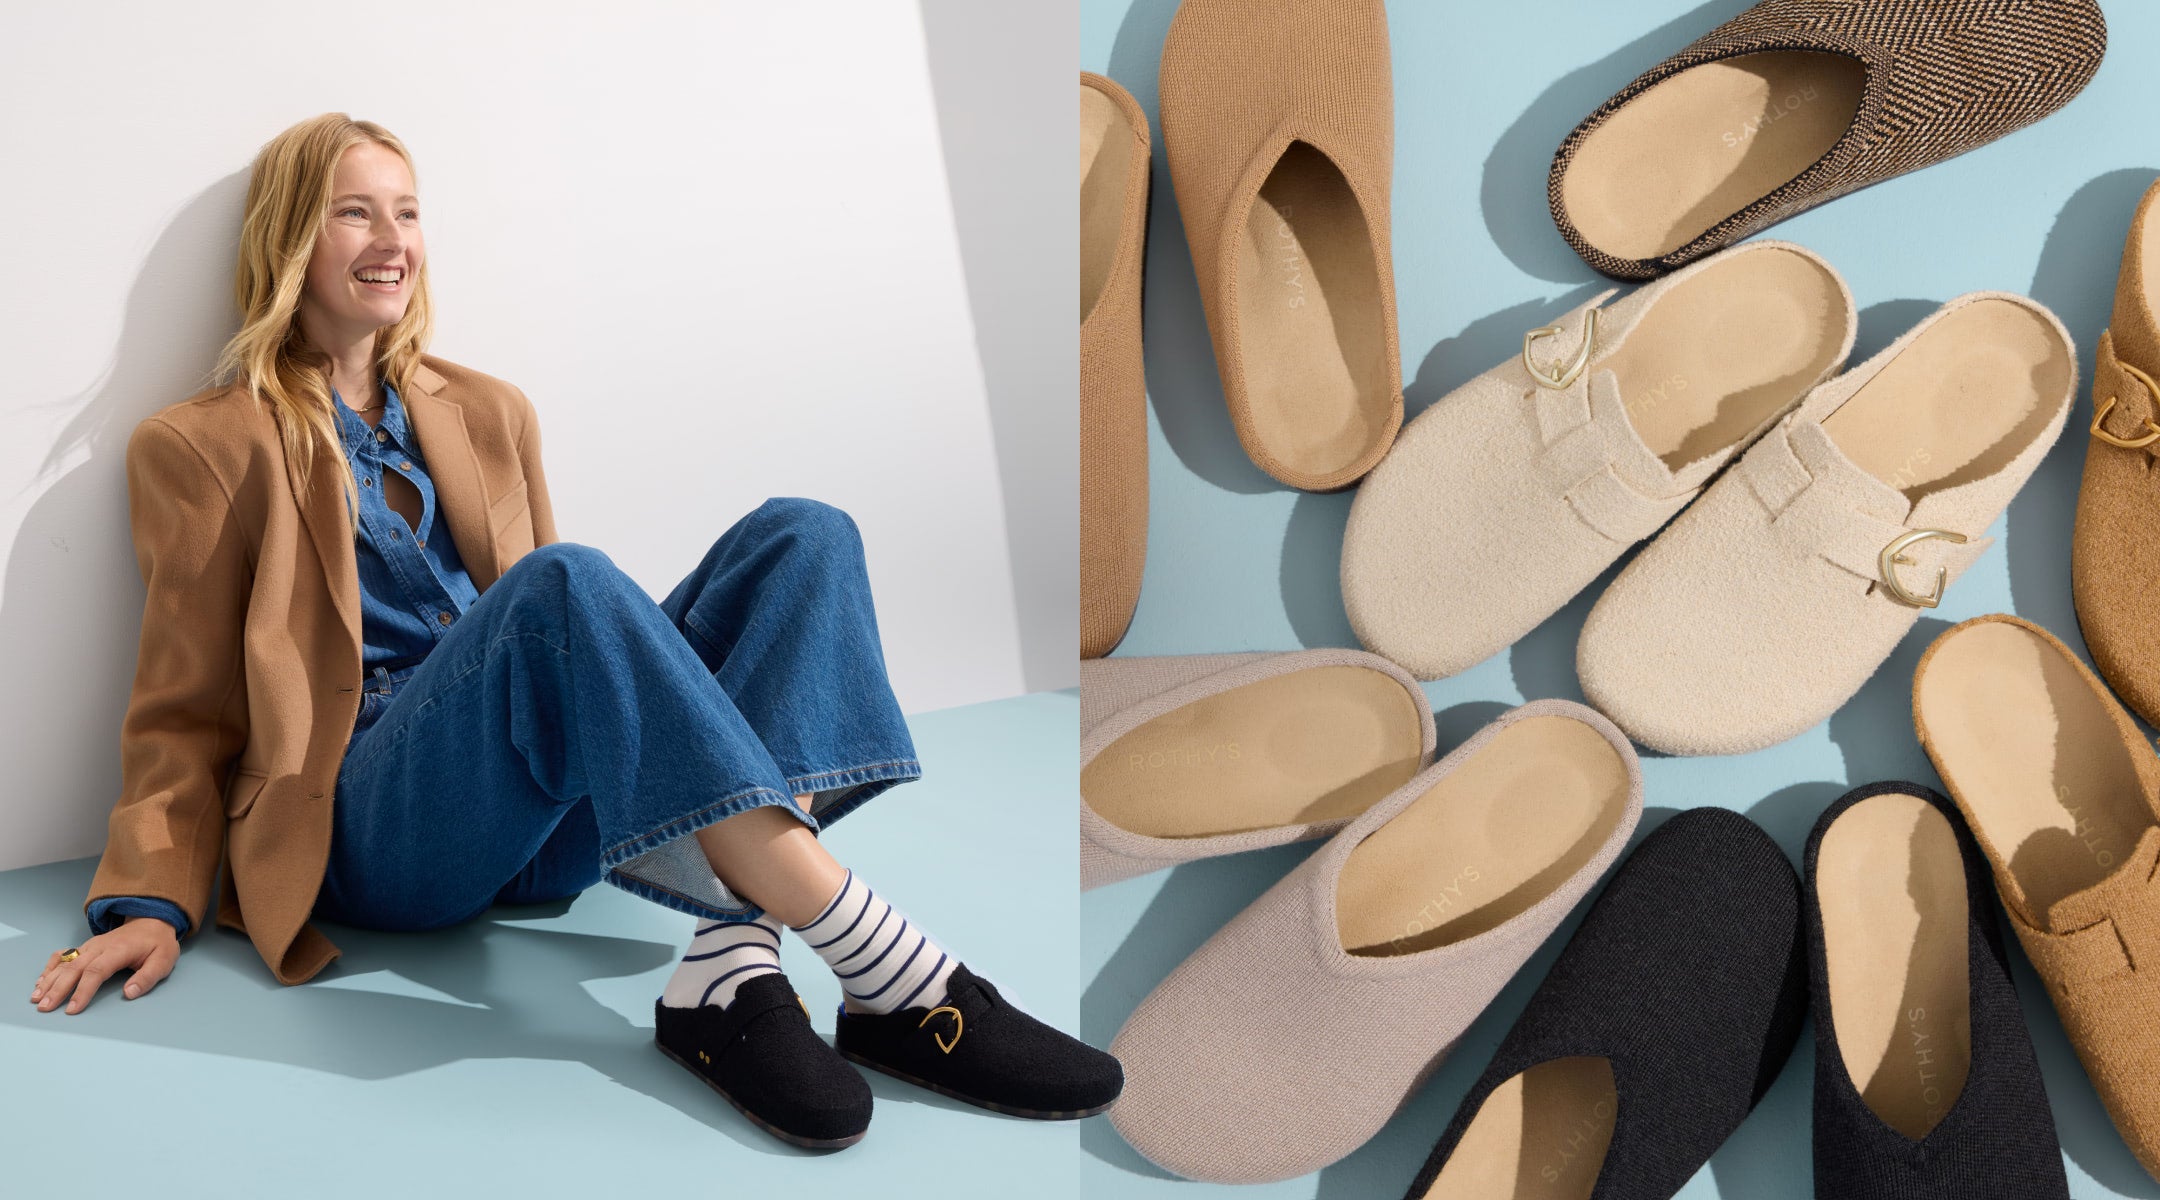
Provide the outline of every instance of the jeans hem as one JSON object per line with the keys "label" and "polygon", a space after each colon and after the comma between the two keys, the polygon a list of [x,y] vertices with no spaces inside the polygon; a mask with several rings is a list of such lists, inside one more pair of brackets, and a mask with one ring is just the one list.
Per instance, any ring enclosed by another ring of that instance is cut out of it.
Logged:
{"label": "jeans hem", "polygon": [[760,786],[730,796],[717,803],[658,827],[638,837],[606,849],[600,858],[605,881],[641,898],[703,919],[730,922],[747,922],[765,915],[764,909],[748,901],[740,908],[719,908],[621,871],[618,866],[681,836],[758,807],[781,807],[815,831],[820,827],[817,821],[804,813],[791,796]]}
{"label": "jeans hem", "polygon": [[908,758],[875,763],[853,768],[800,776],[791,776],[786,781],[791,791],[796,795],[831,791],[841,793],[820,807],[813,798],[812,813],[816,828],[824,829],[892,786],[920,778],[922,771],[918,759]]}

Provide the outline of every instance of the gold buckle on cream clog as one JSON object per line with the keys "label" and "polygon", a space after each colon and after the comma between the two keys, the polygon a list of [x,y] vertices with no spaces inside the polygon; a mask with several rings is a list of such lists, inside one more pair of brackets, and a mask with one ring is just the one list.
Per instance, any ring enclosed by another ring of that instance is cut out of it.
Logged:
{"label": "gold buckle on cream clog", "polygon": [[1947,576],[1946,568],[1938,568],[1935,582],[1931,595],[1921,595],[1911,592],[1899,580],[1895,567],[1914,565],[1915,560],[1904,553],[1907,548],[1923,540],[1939,538],[1958,544],[1967,543],[1966,536],[1950,531],[1931,529],[1911,530],[1895,538],[1883,548],[1878,557],[1879,578],[1889,595],[1900,602],[1916,608],[1933,608],[1938,606],[1944,592]]}
{"label": "gold buckle on cream clog", "polygon": [[1562,389],[1574,382],[1584,370],[1590,357],[1595,337],[1597,310],[1592,308],[1585,312],[1582,340],[1577,352],[1569,363],[1550,372],[1540,368],[1532,358],[1531,347],[1541,337],[1556,336],[1563,331],[1558,325],[1529,330],[1524,336],[1521,362],[1540,386],[1552,389]]}

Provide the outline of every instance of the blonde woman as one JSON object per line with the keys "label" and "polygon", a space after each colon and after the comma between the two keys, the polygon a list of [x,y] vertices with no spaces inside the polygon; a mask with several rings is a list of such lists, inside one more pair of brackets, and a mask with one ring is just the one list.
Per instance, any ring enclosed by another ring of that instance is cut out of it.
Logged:
{"label": "blonde woman", "polygon": [[[866,1133],[872,1094],[847,1058],[980,1105],[1017,1115],[1073,1118],[1106,1108],[1122,1083],[1115,1060],[1021,1013],[827,853],[818,832],[920,769],[887,679],[857,529],[845,513],[808,499],[771,500],[720,534],[697,567],[657,604],[598,549],[557,540],[535,410],[518,387],[426,353],[433,314],[415,174],[405,145],[380,125],[325,113],[265,144],[252,166],[235,284],[243,325],[221,354],[217,387],[157,411],[136,426],[125,455],[134,541],[147,595],[137,670],[122,729],[123,787],[84,910],[94,936],[51,957],[31,992],[38,1010],[80,1013],[115,975],[139,998],[174,970],[182,938],[200,929],[221,874],[217,923],[247,934],[280,983],[306,982],[340,953],[308,919],[413,932],[464,923],[493,905],[568,897],[602,880],[689,917],[689,946],[655,1006],[657,1045],[772,1133],[803,1146],[848,1146]],[[782,930],[794,930],[835,971],[844,992],[833,1048],[818,1036],[778,964]]]}

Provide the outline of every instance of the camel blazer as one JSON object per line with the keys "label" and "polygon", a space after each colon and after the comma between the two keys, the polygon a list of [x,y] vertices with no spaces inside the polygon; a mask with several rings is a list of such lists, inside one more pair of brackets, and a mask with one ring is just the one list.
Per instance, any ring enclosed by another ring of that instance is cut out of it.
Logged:
{"label": "camel blazer", "polygon": [[[227,385],[167,406],[139,422],[126,449],[131,534],[146,593],[137,667],[121,730],[122,786],[109,820],[107,844],[84,905],[108,895],[156,896],[178,904],[199,932],[221,874],[216,923],[246,934],[280,983],[308,981],[341,951],[308,921],[328,862],[335,783],[360,704],[362,641],[355,535],[332,459],[318,458],[312,486],[303,493],[266,407],[258,408],[240,385]],[[519,556],[558,539],[541,463],[539,424],[529,399],[513,384],[425,355],[403,399],[456,547],[482,594]]]}

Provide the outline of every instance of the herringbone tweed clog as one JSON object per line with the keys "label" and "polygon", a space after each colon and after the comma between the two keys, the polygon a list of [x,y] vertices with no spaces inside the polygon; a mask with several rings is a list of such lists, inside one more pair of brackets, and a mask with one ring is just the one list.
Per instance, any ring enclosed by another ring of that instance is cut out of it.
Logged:
{"label": "herringbone tweed clog", "polygon": [[1559,146],[1548,178],[1548,201],[1561,234],[1593,268],[1619,278],[1647,278],[1675,268],[1831,199],[1981,146],[2059,110],[2093,78],[2106,48],[2106,25],[2096,0],[1764,0],[1644,73],[1589,115]]}

